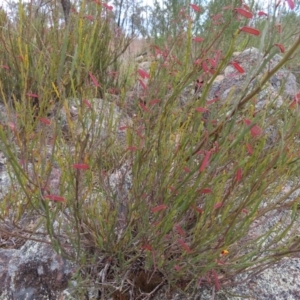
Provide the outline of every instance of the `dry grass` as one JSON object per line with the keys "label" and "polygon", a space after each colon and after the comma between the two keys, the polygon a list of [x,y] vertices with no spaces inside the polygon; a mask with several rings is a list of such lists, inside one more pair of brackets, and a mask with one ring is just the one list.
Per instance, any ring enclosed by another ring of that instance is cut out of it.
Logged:
{"label": "dry grass", "polygon": [[143,53],[148,51],[149,47],[149,43],[150,44],[148,40],[144,39],[134,38],[124,54],[122,58],[126,60],[132,61],[133,60],[138,56]]}

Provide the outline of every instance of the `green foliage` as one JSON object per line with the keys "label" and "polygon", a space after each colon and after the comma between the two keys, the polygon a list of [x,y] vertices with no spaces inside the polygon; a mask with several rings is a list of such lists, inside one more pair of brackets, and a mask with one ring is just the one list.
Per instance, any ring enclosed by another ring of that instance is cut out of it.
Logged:
{"label": "green foliage", "polygon": [[[174,0],[165,2],[158,1],[154,1],[154,7],[151,14],[150,21],[151,19],[150,28],[150,34],[154,39],[155,43],[163,46],[163,43],[168,41],[168,37],[173,37],[177,36],[181,33],[183,28],[185,28],[190,9],[190,1],[180,0]],[[195,20],[196,22],[199,21],[200,14],[198,14]]]}
{"label": "green foliage", "polygon": [[[114,82],[108,75],[109,71],[114,71],[117,59],[126,49],[129,42],[124,35],[112,30],[109,14],[99,5],[92,3],[88,6],[83,1],[78,13],[72,15],[68,25],[61,24],[55,13],[46,20],[41,16],[33,17],[33,11],[19,4],[17,23],[12,23],[6,19],[5,24],[2,28],[1,39],[4,50],[1,54],[1,62],[7,67],[1,69],[2,87],[5,98],[23,103],[30,102],[48,103],[54,99],[63,99],[71,96],[75,97],[83,92],[87,93],[93,76],[101,81],[101,86],[89,96],[104,96],[105,88],[113,86]],[[27,93],[38,95],[38,100],[33,101],[28,98]]]}
{"label": "green foliage", "polygon": [[[0,127],[1,149],[8,159],[12,185],[0,205],[0,218],[2,223],[18,224],[26,214],[33,215],[50,238],[55,250],[77,263],[78,269],[74,276],[80,285],[74,294],[83,295],[89,287],[101,290],[103,298],[128,299],[130,291],[137,297],[143,292],[152,294],[162,285],[195,293],[200,282],[218,287],[246,270],[254,273],[299,250],[299,242],[295,241],[294,235],[297,230],[299,197],[290,196],[300,188],[297,171],[299,167],[299,110],[285,103],[279,108],[270,94],[265,109],[255,111],[255,99],[275,72],[285,65],[296,52],[300,44],[299,38],[291,42],[282,59],[273,70],[264,70],[263,65],[273,57],[273,47],[266,47],[267,59],[257,68],[264,74],[252,73],[256,83],[250,91],[247,79],[238,94],[233,89],[224,100],[210,104],[206,101],[213,82],[228,64],[240,43],[248,44],[248,34],[238,29],[246,23],[226,22],[215,32],[200,31],[204,41],[195,41],[196,30],[188,15],[184,15],[181,26],[171,30],[168,45],[152,47],[160,57],[152,61],[149,72],[140,71],[135,79],[148,80],[145,89],[134,94],[135,116],[129,121],[114,103],[99,98],[105,95],[108,88],[114,87],[120,90],[119,102],[125,107],[129,100],[122,82],[109,78],[108,71],[120,72],[118,57],[126,47],[126,38],[116,34],[103,7],[93,3],[82,3],[77,15],[71,15],[67,28],[53,18],[51,27],[41,19],[32,18],[20,3],[18,13],[19,21],[16,25],[1,15],[1,41],[4,47],[0,59],[5,67],[1,69],[1,91],[7,115]],[[182,96],[200,76],[203,81],[200,94]],[[254,224],[268,221],[270,226],[253,232]],[[231,34],[230,41],[224,41],[223,33],[228,29]],[[285,212],[280,219],[273,219],[277,212]],[[213,59],[215,63],[213,70],[207,66]],[[263,41],[267,46],[272,46],[271,39]],[[55,114],[53,118],[47,118],[46,112]],[[274,137],[270,137],[270,127],[275,131]]]}

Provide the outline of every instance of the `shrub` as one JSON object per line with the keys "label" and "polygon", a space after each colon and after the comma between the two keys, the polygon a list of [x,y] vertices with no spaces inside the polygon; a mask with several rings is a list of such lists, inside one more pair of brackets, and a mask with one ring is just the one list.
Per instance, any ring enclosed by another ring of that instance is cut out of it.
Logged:
{"label": "shrub", "polygon": [[[84,1],[78,10],[74,4],[69,24],[62,23],[55,10],[47,17],[38,15],[33,18],[34,8],[30,5],[29,7],[19,4],[17,19],[13,24],[4,14],[3,18],[5,23],[2,27],[1,38],[4,49],[1,59],[3,66],[1,70],[3,97],[10,100],[22,103],[33,102],[39,105],[71,97],[77,97],[83,93],[87,94],[91,97],[104,97],[105,92],[104,88],[113,87],[116,82],[109,72],[115,71],[117,60],[127,48],[129,40],[114,27],[110,14],[110,10],[96,3],[86,5]],[[92,90],[91,85],[95,78],[101,78],[101,85],[98,83],[98,90]]]}
{"label": "shrub", "polygon": [[[193,37],[193,25],[188,15],[183,30],[170,39],[169,47],[153,47],[154,54],[161,57],[151,63],[150,70],[137,70],[136,80],[141,87],[130,104],[126,94],[127,87],[114,82],[121,91],[119,101],[122,105],[99,99],[111,85],[106,72],[121,52],[111,50],[112,32],[106,14],[102,19],[103,6],[91,3],[85,7],[83,3],[77,15],[71,15],[68,28],[61,28],[56,21],[51,29],[34,25],[21,4],[18,13],[24,26],[8,25],[8,29],[1,32],[6,51],[1,58],[5,65],[1,72],[1,90],[8,116],[0,129],[2,150],[8,159],[12,184],[1,204],[1,221],[16,224],[26,215],[31,214],[43,225],[39,229],[49,236],[54,248],[61,254],[77,263],[77,296],[83,294],[91,287],[100,291],[103,298],[128,299],[131,292],[136,299],[150,297],[163,285],[193,293],[203,284],[213,285],[217,289],[245,270],[253,274],[299,250],[299,243],[295,239],[298,199],[291,196],[300,189],[297,182],[299,130],[297,96],[292,103],[286,100],[279,108],[270,100],[262,110],[256,111],[255,99],[275,72],[284,66],[300,44],[299,38],[287,49],[282,59],[271,71],[264,68],[282,46],[269,47],[265,53],[266,59],[253,67],[238,94],[232,89],[224,100],[207,99],[214,81],[231,59],[237,43],[249,34],[259,35],[259,31],[251,27],[240,26],[235,32],[229,45],[222,53],[218,47],[219,32],[204,40]],[[59,110],[51,120],[44,112],[50,112],[49,101],[56,98]],[[201,92],[197,94],[184,93],[201,77]],[[123,108],[132,104],[135,117],[130,120],[124,115]],[[36,98],[39,110],[27,103]],[[252,231],[256,223],[269,225]],[[232,13],[248,14],[246,7]],[[284,212],[279,220],[274,217],[279,211]],[[243,72],[240,65],[234,64],[238,72]],[[275,133],[270,142],[270,127]],[[197,6],[192,6],[193,13],[197,13]],[[8,104],[12,97],[14,109]]]}

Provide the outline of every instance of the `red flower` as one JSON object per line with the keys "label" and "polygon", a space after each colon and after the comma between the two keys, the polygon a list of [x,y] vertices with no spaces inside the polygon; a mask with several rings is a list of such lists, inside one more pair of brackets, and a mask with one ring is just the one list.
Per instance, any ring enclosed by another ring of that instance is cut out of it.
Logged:
{"label": "red flower", "polygon": [[91,79],[96,87],[101,87],[96,78],[90,71],[89,74],[89,75]]}
{"label": "red flower", "polygon": [[204,39],[200,37],[195,37],[194,36],[193,41],[198,42],[202,42]]}
{"label": "red flower", "polygon": [[268,14],[262,11],[259,11],[258,14],[259,17],[264,16],[268,16]]}
{"label": "red flower", "polygon": [[253,17],[253,13],[249,11],[242,8],[237,8],[234,10],[238,12],[238,13],[246,18],[252,19],[251,18]]}
{"label": "red flower", "polygon": [[285,0],[287,1],[290,8],[292,11],[295,7],[295,5],[294,0]]}
{"label": "red flower", "polygon": [[211,151],[207,151],[205,156],[200,167],[199,171],[202,172],[204,171],[207,166],[208,166],[211,153]]}
{"label": "red flower", "polygon": [[44,198],[52,201],[61,202],[65,202],[65,198],[60,196],[54,195],[47,195],[45,196],[44,197]]}
{"label": "red flower", "polygon": [[200,12],[201,10],[199,6],[194,4],[190,4],[190,5],[195,12]]}
{"label": "red flower", "polygon": [[108,10],[112,11],[113,10],[113,6],[111,6],[106,3],[102,3],[103,6]]}
{"label": "red flower", "polygon": [[245,26],[241,28],[240,27],[240,31],[243,31],[250,34],[258,36],[260,33],[260,31],[255,28],[250,27],[246,26]]}
{"label": "red flower", "polygon": [[240,73],[244,73],[245,72],[243,68],[236,62],[232,62],[232,64],[236,70]]}
{"label": "red flower", "polygon": [[40,122],[46,124],[46,125],[50,125],[51,123],[51,121],[49,119],[41,117],[39,120]]}
{"label": "red flower", "polygon": [[164,210],[168,207],[165,205],[159,205],[153,208],[151,208],[151,212],[153,213],[163,210]]}
{"label": "red flower", "polygon": [[285,49],[283,45],[278,43],[275,43],[277,44],[273,44],[278,47],[281,53],[284,53],[285,51]]}
{"label": "red flower", "polygon": [[150,75],[145,71],[141,69],[139,69],[138,71],[139,75],[143,78],[141,79],[150,78]]}

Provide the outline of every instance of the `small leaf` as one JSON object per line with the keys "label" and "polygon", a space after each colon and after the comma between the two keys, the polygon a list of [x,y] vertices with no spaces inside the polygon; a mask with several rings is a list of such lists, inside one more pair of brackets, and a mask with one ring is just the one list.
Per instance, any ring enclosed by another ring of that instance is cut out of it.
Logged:
{"label": "small leaf", "polygon": [[208,67],[206,63],[207,62],[202,62],[202,68],[204,71],[204,72],[208,73],[209,71]]}
{"label": "small leaf", "polygon": [[107,92],[111,94],[116,95],[120,94],[120,90],[117,88],[108,88]]}
{"label": "small leaf", "polygon": [[250,125],[251,124],[251,120],[247,119],[245,119],[243,120],[246,125]]}
{"label": "small leaf", "polygon": [[212,17],[212,20],[215,21],[216,21],[223,16],[221,13],[218,14]]}
{"label": "small leaf", "polygon": [[127,126],[123,126],[119,127],[119,131],[120,129],[121,131],[127,129],[129,127]]}
{"label": "small leaf", "polygon": [[185,236],[185,232],[184,231],[179,224],[177,224],[174,226],[176,230],[180,235],[184,237]]}
{"label": "small leaf", "polygon": [[241,181],[242,177],[242,170],[240,167],[237,171],[236,176],[236,181],[239,182]]}
{"label": "small leaf", "polygon": [[154,105],[160,103],[160,100],[158,99],[153,99],[155,100],[151,100],[149,103],[150,105]]}
{"label": "small leaf", "polygon": [[191,170],[187,167],[184,167],[183,170],[187,173],[191,172],[189,171]]}
{"label": "small leaf", "polygon": [[145,71],[141,69],[138,70],[139,75],[143,78],[142,79],[148,78],[149,80],[150,76],[146,71]]}
{"label": "small leaf", "polygon": [[199,6],[194,4],[190,4],[190,5],[195,12],[200,12],[201,10]]}
{"label": "small leaf", "polygon": [[197,37],[193,38],[193,41],[197,42],[201,42],[205,40],[204,39],[200,37]]}
{"label": "small leaf", "polygon": [[85,15],[86,19],[88,19],[89,21],[93,21],[94,19],[95,18],[91,15],[87,15],[86,17]]}
{"label": "small leaf", "polygon": [[293,0],[285,0],[287,1],[290,8],[292,11],[295,7],[295,4]]}
{"label": "small leaf", "polygon": [[153,249],[151,246],[152,245],[146,244],[144,244],[144,246],[143,244],[141,248],[144,250],[147,250],[151,252]]}
{"label": "small leaf", "polygon": [[218,208],[222,207],[223,203],[221,202],[219,202],[214,205],[214,209],[218,209]]}
{"label": "small leaf", "polygon": [[186,252],[191,253],[192,251],[189,247],[183,240],[179,239],[178,242],[181,246]]}
{"label": "small leaf", "polygon": [[65,202],[65,198],[60,196],[54,195],[47,195],[45,196],[44,197],[44,198],[52,201],[63,202]]}
{"label": "small leaf", "polygon": [[179,267],[181,266],[175,265],[174,268],[176,271],[180,271],[181,268]]}
{"label": "small leaf", "polygon": [[210,100],[206,100],[208,101],[206,102],[208,106],[209,105],[212,104],[220,100],[220,98],[218,97],[216,97]]}
{"label": "small leaf", "polygon": [[278,43],[275,43],[277,44],[273,44],[278,47],[281,53],[285,53],[285,49],[283,45]]}
{"label": "small leaf", "polygon": [[13,131],[17,131],[15,130],[17,129],[15,124],[12,122],[8,122],[8,124],[9,128]]}
{"label": "small leaf", "polygon": [[202,87],[204,83],[204,81],[200,76],[196,81],[195,85],[195,89],[197,89],[197,91],[201,91],[200,90]]}
{"label": "small leaf", "polygon": [[259,11],[258,14],[259,17],[266,16],[268,16],[268,14],[262,11]]}
{"label": "small leaf", "polygon": [[258,125],[254,125],[251,129],[250,132],[251,130],[251,135],[254,137],[261,135],[263,132],[263,131]]}
{"label": "small leaf", "polygon": [[203,210],[195,205],[191,204],[193,205],[190,205],[190,207],[200,214],[204,213],[203,212]]}
{"label": "small leaf", "polygon": [[83,164],[73,164],[73,168],[78,169],[85,170],[89,169],[89,165],[87,164],[81,163]]}
{"label": "small leaf", "polygon": [[139,105],[144,112],[149,112],[149,110],[143,102],[140,102]]}
{"label": "small leaf", "polygon": [[243,208],[242,211],[244,214],[248,214],[249,212],[247,209]]}
{"label": "small leaf", "polygon": [[166,209],[167,207],[167,205],[159,205],[153,208],[151,208],[151,212],[153,213],[161,211]]}
{"label": "small leaf", "polygon": [[200,277],[199,281],[198,282],[197,286],[199,289],[201,285],[203,280],[204,280],[204,277]]}
{"label": "small leaf", "polygon": [[9,66],[5,65],[2,65],[2,68],[8,70],[10,69]]}
{"label": "small leaf", "polygon": [[31,93],[27,93],[26,95],[33,98],[38,98],[38,95],[36,94]]}
{"label": "small leaf", "polygon": [[248,152],[251,156],[253,154],[253,150],[250,144],[247,143],[246,146]]}
{"label": "small leaf", "polygon": [[205,156],[200,167],[199,172],[203,172],[208,165],[211,153],[211,151],[207,151]]}
{"label": "small leaf", "polygon": [[[253,125],[250,130],[252,137],[255,137],[262,134],[263,132],[263,130],[257,125]],[[248,119],[245,119],[243,120],[245,124],[249,126],[250,125],[253,123]]]}
{"label": "small leaf", "polygon": [[22,159],[20,159],[19,162],[20,165],[24,167],[26,164],[26,160]]}
{"label": "small leaf", "polygon": [[297,101],[293,100],[291,104],[289,106],[290,109],[294,108],[298,103]]}
{"label": "small leaf", "polygon": [[200,193],[203,194],[209,194],[214,192],[209,188],[205,188],[201,190]]}
{"label": "small leaf", "polygon": [[177,190],[172,186],[170,186],[169,188],[174,194],[175,192],[175,196],[176,195],[179,193],[175,191]]}
{"label": "small leaf", "polygon": [[41,117],[39,120],[40,122],[44,124],[49,125],[51,124],[51,121],[49,119]]}
{"label": "small leaf", "polygon": [[89,71],[89,75],[91,79],[96,87],[101,87],[101,86],[98,82],[95,76],[90,72]]}
{"label": "small leaf", "polygon": [[236,70],[240,73],[244,73],[245,72],[243,68],[236,62],[232,62],[232,64]]}
{"label": "small leaf", "polygon": [[197,67],[198,66],[201,64],[202,60],[200,58],[196,60],[195,59],[194,63]]}
{"label": "small leaf", "polygon": [[142,81],[144,80],[139,79],[139,81],[142,86],[145,91],[147,88],[146,84]]}
{"label": "small leaf", "polygon": [[215,70],[212,68],[210,68],[209,71],[210,74],[213,75],[215,74]]}
{"label": "small leaf", "polygon": [[77,14],[78,14],[78,13],[74,7],[72,7],[71,10],[72,13]]}
{"label": "small leaf", "polygon": [[220,285],[219,281],[218,276],[215,270],[212,270],[212,273],[214,278],[215,286],[215,290],[218,291],[220,290]]}
{"label": "small leaf", "polygon": [[203,113],[208,111],[208,109],[203,107],[197,107],[196,110],[198,112]]}
{"label": "small leaf", "polygon": [[209,58],[209,61],[212,67],[215,68],[216,68],[216,61],[213,59]]}
{"label": "small leaf", "polygon": [[92,109],[92,105],[91,104],[88,100],[84,99],[83,102],[88,108]]}
{"label": "small leaf", "polygon": [[241,28],[240,27],[240,31],[244,31],[245,32],[256,36],[260,35],[260,31],[255,28],[246,26],[245,26]]}
{"label": "small leaf", "polygon": [[113,6],[111,6],[106,3],[102,3],[103,6],[108,10],[112,11],[113,10]]}
{"label": "small leaf", "polygon": [[238,12],[238,13],[246,18],[250,19],[253,18],[253,13],[249,11],[242,8],[235,8],[235,11]]}

